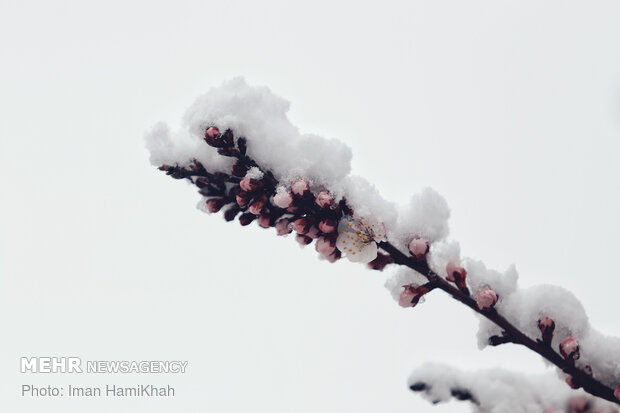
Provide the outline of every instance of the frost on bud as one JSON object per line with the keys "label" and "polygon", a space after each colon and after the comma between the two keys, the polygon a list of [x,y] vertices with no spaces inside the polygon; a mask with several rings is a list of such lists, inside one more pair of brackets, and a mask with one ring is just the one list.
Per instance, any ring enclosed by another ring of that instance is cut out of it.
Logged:
{"label": "frost on bud", "polygon": [[560,344],[560,352],[563,357],[567,360],[573,362],[580,358],[579,349],[579,343],[577,339],[573,336],[569,336],[563,340]]}
{"label": "frost on bud", "polygon": [[315,203],[321,208],[326,208],[332,205],[334,200],[333,198],[328,191],[323,190],[319,192],[315,199]]}
{"label": "frost on bud", "polygon": [[282,189],[278,188],[278,192],[274,195],[273,199],[273,203],[277,206],[284,209],[288,208],[292,205],[293,201],[293,196],[287,191],[282,188]]}
{"label": "frost on bud", "polygon": [[254,191],[262,186],[262,182],[260,180],[252,178],[246,177],[245,177],[240,181],[240,186],[242,190],[248,192],[252,192]]}
{"label": "frost on bud", "polygon": [[335,220],[327,219],[323,219],[319,224],[319,230],[324,233],[326,234],[333,233],[336,229],[338,225],[338,224]]}
{"label": "frost on bud", "polygon": [[255,215],[259,215],[262,211],[267,202],[267,197],[265,196],[261,196],[250,204],[249,209],[248,207],[249,212]]}
{"label": "frost on bud", "polygon": [[411,240],[408,246],[409,251],[415,258],[419,260],[423,259],[429,250],[429,243],[425,239],[419,238],[415,238]]}
{"label": "frost on bud", "polygon": [[619,387],[615,387],[617,388],[615,389],[613,394],[616,399],[620,400],[620,386],[617,386]]}
{"label": "frost on bud", "polygon": [[300,218],[295,220],[293,224],[293,230],[299,234],[306,235],[314,223],[314,219],[310,217],[303,217],[305,218]]}
{"label": "frost on bud", "polygon": [[207,210],[211,213],[216,213],[222,208],[224,204],[224,200],[222,199],[209,199],[206,203]]}
{"label": "frost on bud", "polygon": [[368,267],[371,269],[381,271],[389,264],[392,262],[392,261],[389,255],[384,254],[380,253],[377,253],[377,257],[373,260],[368,263]]}
{"label": "frost on bud", "polygon": [[312,238],[302,234],[297,234],[296,237],[297,242],[301,245],[304,246],[309,244],[312,242]]}
{"label": "frost on bud", "polygon": [[553,335],[555,328],[555,322],[550,318],[545,316],[538,319],[538,326],[542,334],[542,342],[549,345],[553,339]]}
{"label": "frost on bud", "polygon": [[251,213],[244,213],[239,217],[239,221],[242,226],[246,226],[250,224],[256,217],[257,216]]}
{"label": "frost on bud", "polygon": [[271,219],[269,215],[260,215],[258,219],[258,224],[263,228],[269,228],[271,225]]}
{"label": "frost on bud", "polygon": [[399,305],[404,308],[410,307],[414,307],[419,302],[420,296],[417,291],[415,287],[411,285],[406,285],[402,287],[405,289],[401,293],[399,297]]}
{"label": "frost on bud", "polygon": [[323,236],[318,238],[315,247],[316,251],[322,255],[327,258],[331,255],[336,251],[336,244],[335,239],[328,238]]}
{"label": "frost on bud", "polygon": [[293,194],[300,197],[304,196],[307,191],[309,191],[309,187],[308,183],[304,180],[300,178],[295,181],[291,186],[291,190]]}
{"label": "frost on bud", "polygon": [[479,309],[484,310],[488,310],[494,307],[497,302],[497,295],[491,288],[487,288],[477,292],[476,297],[476,302]]}
{"label": "frost on bud", "polygon": [[291,225],[289,220],[287,219],[282,219],[278,221],[277,221],[275,225],[276,230],[278,235],[280,236],[290,234],[292,231]]}
{"label": "frost on bud", "polygon": [[210,126],[212,127],[207,128],[205,132],[205,141],[211,146],[218,146],[221,134],[220,133],[218,128],[214,126]]}

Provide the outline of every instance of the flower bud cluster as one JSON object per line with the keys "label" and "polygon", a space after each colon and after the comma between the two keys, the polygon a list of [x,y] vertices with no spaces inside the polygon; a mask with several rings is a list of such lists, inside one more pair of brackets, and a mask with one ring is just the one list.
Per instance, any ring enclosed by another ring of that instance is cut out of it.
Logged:
{"label": "flower bud cluster", "polygon": [[[308,181],[301,177],[288,185],[278,182],[270,171],[264,170],[246,155],[247,144],[245,138],[235,138],[230,128],[222,133],[215,125],[205,128],[204,139],[207,144],[218,149],[219,155],[237,158],[229,173],[209,173],[200,162],[194,160],[189,168],[167,165],[159,167],[169,175],[178,179],[187,178],[199,188],[199,192],[207,198],[203,209],[211,213],[222,211],[227,222],[238,218],[241,225],[246,226],[256,220],[261,228],[275,228],[277,235],[287,235],[294,232],[299,243],[304,246],[314,242],[316,251],[329,262],[334,262],[341,258],[341,251],[336,247],[339,223],[344,216],[352,215],[352,211],[347,205],[344,199],[337,201],[327,188],[313,191]],[[382,270],[392,260],[386,255],[380,254],[369,264],[372,269]]]}

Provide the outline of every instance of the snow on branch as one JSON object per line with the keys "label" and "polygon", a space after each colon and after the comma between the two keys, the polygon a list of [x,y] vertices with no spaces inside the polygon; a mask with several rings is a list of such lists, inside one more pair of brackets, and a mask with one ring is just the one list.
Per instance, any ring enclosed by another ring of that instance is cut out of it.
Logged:
{"label": "snow on branch", "polygon": [[513,265],[502,273],[487,268],[482,262],[462,257],[458,243],[447,239],[449,210],[445,200],[430,187],[413,196],[407,205],[398,207],[382,198],[374,186],[362,178],[350,174],[351,149],[339,141],[301,133],[287,118],[289,103],[264,87],[251,87],[240,77],[211,90],[199,98],[186,112],[183,129],[173,134],[165,124],[157,124],[146,136],[153,164],[173,178],[186,180],[197,187],[202,197],[197,206],[208,214],[222,211],[226,221],[238,220],[244,227],[257,220],[259,228],[274,228],[278,236],[293,234],[302,247],[313,243],[320,258],[332,262],[345,258],[380,271],[389,266],[399,268],[385,284],[401,307],[410,308],[416,306],[426,294],[436,289],[442,290],[476,312],[480,316],[479,347],[511,343],[520,344],[537,353],[560,370],[569,386],[616,403],[620,397],[620,339],[605,337],[590,326],[582,305],[574,295],[560,287],[546,285],[523,289],[517,287],[518,275]]}
{"label": "snow on branch", "polygon": [[409,386],[412,391],[421,393],[425,399],[434,404],[454,400],[470,402],[474,413],[529,413],[533,412],[548,413],[619,413],[616,405],[589,395],[582,391],[572,391],[554,374],[535,375],[526,375],[502,369],[493,369],[471,372],[458,370],[441,364],[428,363],[414,370],[408,381]]}

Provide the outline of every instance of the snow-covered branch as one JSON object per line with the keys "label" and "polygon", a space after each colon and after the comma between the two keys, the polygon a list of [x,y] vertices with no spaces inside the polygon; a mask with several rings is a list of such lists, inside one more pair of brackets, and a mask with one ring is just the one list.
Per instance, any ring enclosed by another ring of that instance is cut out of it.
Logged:
{"label": "snow-covered branch", "polygon": [[589,395],[582,391],[572,391],[556,376],[552,374],[526,376],[522,374],[501,369],[491,369],[472,372],[462,371],[440,364],[429,363],[414,370],[408,381],[411,390],[422,394],[425,399],[434,404],[450,401],[452,399],[470,402],[475,413],[513,413],[518,412],[565,413],[618,413],[617,406]]}
{"label": "snow-covered branch", "polygon": [[480,347],[513,342],[533,350],[562,371],[569,385],[616,403],[620,394],[620,339],[605,337],[590,327],[582,306],[572,294],[560,287],[544,286],[522,289],[517,288],[517,273],[513,265],[504,273],[487,269],[483,263],[461,257],[457,242],[447,240],[449,211],[445,200],[429,187],[413,197],[409,204],[399,208],[382,198],[374,187],[363,179],[350,174],[351,150],[339,141],[300,133],[287,119],[288,102],[274,95],[266,88],[249,87],[242,79],[235,79],[201,96],[187,112],[185,118],[186,128],[173,135],[163,123],[155,126],[147,136],[147,145],[151,152],[151,162],[173,178],[185,179],[197,186],[202,197],[197,206],[208,213],[223,211],[224,219],[231,221],[237,218],[243,226],[256,220],[261,228],[274,228],[279,236],[294,232],[300,245],[314,244],[319,257],[333,263],[342,258],[365,264],[372,269],[382,270],[388,266],[401,266],[385,284],[402,307],[409,308],[418,304],[423,296],[436,289],[444,291],[479,314],[482,323],[478,334]]}

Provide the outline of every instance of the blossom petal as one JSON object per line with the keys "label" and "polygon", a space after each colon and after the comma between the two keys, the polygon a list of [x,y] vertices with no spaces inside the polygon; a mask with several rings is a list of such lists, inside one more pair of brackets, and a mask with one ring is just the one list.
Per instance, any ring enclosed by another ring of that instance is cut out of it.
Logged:
{"label": "blossom petal", "polygon": [[368,263],[375,259],[377,255],[378,250],[376,242],[370,242],[372,243],[365,244],[360,248],[356,250],[348,252],[346,256],[350,261],[355,262]]}

